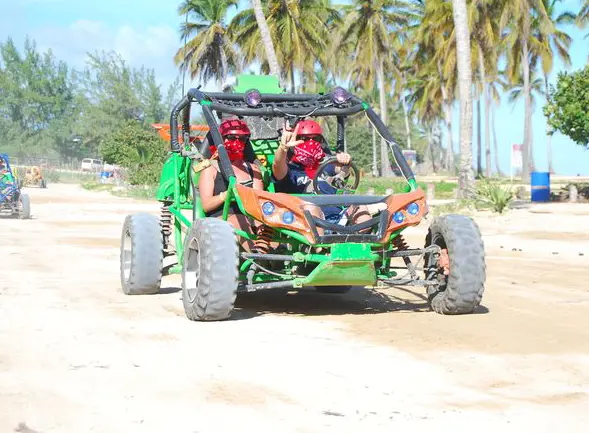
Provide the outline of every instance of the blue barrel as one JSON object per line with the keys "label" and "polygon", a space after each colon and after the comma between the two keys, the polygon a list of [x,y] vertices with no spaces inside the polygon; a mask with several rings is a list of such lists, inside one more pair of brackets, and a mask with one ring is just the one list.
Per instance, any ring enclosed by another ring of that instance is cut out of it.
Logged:
{"label": "blue barrel", "polygon": [[550,172],[531,172],[531,202],[546,202],[550,200]]}

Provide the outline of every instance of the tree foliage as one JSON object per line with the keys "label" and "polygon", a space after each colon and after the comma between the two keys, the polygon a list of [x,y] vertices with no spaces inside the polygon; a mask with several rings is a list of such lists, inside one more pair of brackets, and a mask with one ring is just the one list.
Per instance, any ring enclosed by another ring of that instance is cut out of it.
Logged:
{"label": "tree foliage", "polygon": [[172,105],[178,100],[178,79],[164,92],[158,83],[153,70],[144,68],[131,68],[120,55],[113,52],[103,52],[90,54],[83,70],[70,69],[66,63],[57,61],[50,50],[44,53],[39,52],[34,41],[26,39],[22,54],[9,37],[5,43],[0,43],[0,148],[18,157],[35,156],[58,156],[63,160],[79,159],[100,156],[101,144],[116,131],[133,121],[148,130],[151,123],[166,122]]}
{"label": "tree foliage", "polygon": [[143,124],[135,120],[130,120],[121,127],[113,131],[102,143],[100,147],[100,152],[106,163],[117,164],[130,169],[129,183],[134,184],[153,184],[158,182],[162,166],[167,154],[166,149],[166,143],[152,130],[147,129]]}
{"label": "tree foliage", "polygon": [[564,72],[558,73],[556,87],[552,86],[549,93],[547,105],[544,108],[544,113],[550,126],[554,131],[558,131],[569,137],[576,143],[582,146],[589,148],[589,64],[583,69],[570,73]]}

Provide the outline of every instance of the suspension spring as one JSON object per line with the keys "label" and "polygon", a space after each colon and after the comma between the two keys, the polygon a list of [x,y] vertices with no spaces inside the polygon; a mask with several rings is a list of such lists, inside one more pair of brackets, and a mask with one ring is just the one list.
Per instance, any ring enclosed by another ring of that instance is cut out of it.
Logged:
{"label": "suspension spring", "polygon": [[168,206],[165,202],[162,206],[160,213],[160,221],[162,229],[162,233],[164,240],[164,248],[167,248],[169,242],[169,238],[172,233],[172,214],[169,209],[169,204]]}
{"label": "suspension spring", "polygon": [[392,240],[392,244],[396,249],[400,251],[406,250],[410,247],[409,246],[402,235],[399,235]]}
{"label": "suspension spring", "polygon": [[254,245],[257,252],[261,254],[267,254],[270,250],[270,244],[272,240],[272,236],[274,235],[274,230],[273,228],[263,225],[258,228],[257,233],[257,239],[254,241]]}

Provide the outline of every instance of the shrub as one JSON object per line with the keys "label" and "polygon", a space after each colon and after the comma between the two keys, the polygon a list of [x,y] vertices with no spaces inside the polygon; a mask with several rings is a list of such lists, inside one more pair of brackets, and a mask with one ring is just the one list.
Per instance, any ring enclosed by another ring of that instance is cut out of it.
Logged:
{"label": "shrub", "polygon": [[486,180],[482,180],[476,188],[474,200],[475,206],[479,209],[490,209],[495,212],[502,214],[512,201],[515,195],[515,191],[511,185],[503,185],[499,182],[494,182]]}

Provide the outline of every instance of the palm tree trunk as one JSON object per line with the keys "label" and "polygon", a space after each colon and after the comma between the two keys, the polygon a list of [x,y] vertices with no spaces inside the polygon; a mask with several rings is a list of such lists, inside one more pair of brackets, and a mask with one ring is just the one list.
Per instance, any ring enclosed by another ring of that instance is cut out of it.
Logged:
{"label": "palm tree trunk", "polygon": [[[387,114],[386,99],[384,77],[384,69],[383,60],[379,61],[377,72],[379,84],[380,110],[381,111],[380,116],[382,121],[386,126],[387,122]],[[391,170],[389,162],[388,153],[388,144],[384,138],[381,138],[381,176],[386,177],[391,176]]]}
{"label": "palm tree trunk", "polygon": [[372,173],[375,177],[378,176],[378,165],[377,158],[376,129],[371,125],[370,124],[372,131],[372,154],[373,160],[372,169]]}
{"label": "palm tree trunk", "polygon": [[451,105],[446,103],[444,106],[445,120],[447,132],[446,135],[447,144],[446,163],[448,170],[452,176],[455,174],[454,149],[453,143],[452,128],[452,123],[453,119],[452,109]]}
{"label": "palm tree trunk", "polygon": [[493,138],[493,148],[495,163],[496,170],[497,174],[500,178],[503,174],[501,170],[499,162],[498,147],[496,134],[495,115],[495,110],[494,105],[491,109],[491,119]]}
{"label": "palm tree trunk", "polygon": [[476,101],[477,107],[477,176],[482,178],[482,171],[483,173],[482,164],[482,153],[481,130],[481,100],[482,94],[480,91],[477,97],[477,103]]}
{"label": "palm tree trunk", "polygon": [[524,131],[522,165],[522,182],[527,183],[529,179],[531,170],[534,170],[533,166],[531,134],[531,100],[530,77],[530,65],[528,41],[529,37],[530,21],[529,14],[524,14],[524,27],[522,37],[522,59],[524,88],[525,108]]}
{"label": "palm tree trunk", "polygon": [[261,37],[265,50],[268,61],[271,74],[276,76],[280,81],[280,71],[273,43],[271,38],[270,33],[262,7],[261,0],[252,0],[252,5]]}
{"label": "palm tree trunk", "polygon": [[487,178],[491,177],[491,154],[490,131],[490,96],[489,87],[486,78],[486,73],[483,55],[482,50],[479,49],[479,64],[482,84],[483,94],[485,105],[485,173]]}
{"label": "palm tree trunk", "polygon": [[468,24],[466,0],[452,0],[453,16],[456,37],[458,81],[460,104],[460,151],[461,155],[459,177],[459,195],[465,198],[471,196],[475,185],[474,176],[472,168],[472,96],[471,91],[472,79],[470,47],[470,33]]}
{"label": "palm tree trunk", "polygon": [[410,149],[412,148],[411,137],[411,132],[409,120],[408,110],[407,105],[405,99],[401,96],[402,105],[404,113],[404,120],[405,124],[406,136],[407,148]]}
{"label": "palm tree trunk", "polygon": [[295,93],[296,92],[295,85],[295,73],[294,62],[292,62],[290,67],[291,93]]}
{"label": "palm tree trunk", "polygon": [[[550,126],[547,121],[546,128],[546,144],[548,164],[548,170],[550,174],[554,173],[552,157],[552,150],[551,145],[552,131]],[[545,93],[548,97],[549,93],[548,82],[548,78],[546,74],[544,75],[545,87]]]}

